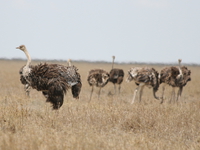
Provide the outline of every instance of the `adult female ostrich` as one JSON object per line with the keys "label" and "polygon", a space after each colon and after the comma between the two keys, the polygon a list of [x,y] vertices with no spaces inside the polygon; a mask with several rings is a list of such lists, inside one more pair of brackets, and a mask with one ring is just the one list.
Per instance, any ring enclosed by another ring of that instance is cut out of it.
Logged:
{"label": "adult female ostrich", "polygon": [[79,95],[81,90],[82,85],[81,81],[81,77],[79,73],[77,71],[78,69],[73,65],[72,67],[71,63],[71,59],[69,59],[68,62],[68,69],[69,69],[72,71],[70,72],[75,71],[73,74],[77,77],[75,77],[76,81],[72,83],[76,83],[74,84],[69,84],[71,85],[70,88],[71,86],[71,91],[74,98],[79,99]]}
{"label": "adult female ostrich", "polygon": [[92,86],[91,94],[90,95],[90,100],[88,101],[91,101],[91,99],[94,87],[95,86],[100,88],[99,90],[98,97],[99,100],[101,89],[103,87],[108,83],[109,77],[109,73],[104,70],[100,69],[92,69],[94,70],[90,70],[89,73],[87,80],[90,86]]}
{"label": "adult female ostrich", "polygon": [[31,60],[31,58],[24,44],[16,48],[22,50],[25,54],[27,58],[27,62],[25,66],[23,67],[22,71],[22,75],[30,87],[39,91],[42,91],[46,96],[46,102],[48,102],[52,103],[53,109],[58,109],[62,106],[64,97],[64,95],[69,87],[71,86],[69,85],[75,84],[77,83],[75,74],[77,70],[68,69],[66,66],[55,64],[40,63],[40,64],[34,66],[30,66]]}
{"label": "adult female ostrich", "polygon": [[[74,75],[76,75],[75,79],[77,80],[77,84],[75,81],[74,84],[69,84],[71,87],[72,94],[74,98],[79,99],[79,96],[81,89],[82,86],[80,74],[78,72],[74,72]],[[24,85],[24,89],[26,93],[27,96],[30,97],[30,93],[31,87],[24,77],[22,73],[24,65],[20,70],[19,72],[20,76],[20,80],[23,85]],[[78,70],[75,66],[71,66],[71,61],[69,58],[68,62],[68,66],[67,69],[70,70],[68,69],[72,70],[69,72],[73,72],[75,70],[77,71]],[[43,96],[47,98],[48,97],[48,93],[46,91],[42,91],[42,94],[45,95]],[[30,68],[33,68],[32,64],[31,66],[30,64]],[[74,78],[70,79],[73,80],[73,79]]]}
{"label": "adult female ostrich", "polygon": [[159,73],[153,68],[143,67],[145,68],[135,67],[134,67],[129,70],[128,71],[128,76],[126,81],[129,82],[133,80],[135,81],[135,83],[138,87],[135,89],[132,101],[131,100],[131,104],[133,104],[138,91],[139,89],[139,100],[141,103],[141,99],[144,86],[153,87],[153,94],[155,99],[160,99],[156,96],[155,92],[156,93],[159,87]]}
{"label": "adult female ostrich", "polygon": [[110,75],[109,79],[110,83],[111,81],[114,85],[114,93],[116,93],[116,85],[115,84],[118,84],[119,85],[118,90],[120,94],[121,84],[123,81],[124,75],[124,71],[121,69],[114,68],[114,64],[115,56],[112,56],[113,59],[112,64],[112,68],[109,75]]}
{"label": "adult female ostrich", "polygon": [[178,59],[179,66],[177,67],[173,66],[171,67],[167,67],[161,70],[160,77],[160,84],[163,83],[164,83],[162,89],[162,97],[161,103],[163,103],[164,99],[164,95],[165,87],[167,84],[171,86],[172,86],[172,91],[171,96],[170,103],[171,101],[171,100],[175,100],[175,88],[178,87],[179,89],[177,95],[176,101],[181,98],[182,91],[184,86],[186,86],[187,82],[190,81],[191,81],[191,76],[190,78],[191,71],[186,68],[188,67],[184,66],[181,67],[181,59]]}

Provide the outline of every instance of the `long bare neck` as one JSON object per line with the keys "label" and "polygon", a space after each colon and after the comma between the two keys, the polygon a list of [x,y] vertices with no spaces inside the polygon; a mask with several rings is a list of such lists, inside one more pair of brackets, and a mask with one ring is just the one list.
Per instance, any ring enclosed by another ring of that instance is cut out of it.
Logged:
{"label": "long bare neck", "polygon": [[24,52],[27,58],[26,68],[27,67],[29,67],[31,62],[31,58],[26,48],[24,51]]}
{"label": "long bare neck", "polygon": [[179,64],[179,72],[182,77],[183,73],[182,75],[181,65],[181,61],[183,60],[180,59],[178,60]]}
{"label": "long bare neck", "polygon": [[113,57],[112,66],[112,70],[114,67],[114,63],[115,57],[113,55],[112,59]]}
{"label": "long bare neck", "polygon": [[23,75],[28,83],[30,83],[29,79],[25,77],[28,77],[31,70],[30,66],[31,60],[31,58],[26,48],[22,51],[25,53],[25,54],[27,58],[27,62],[25,66],[23,68]]}
{"label": "long bare neck", "polygon": [[181,61],[183,60],[179,59],[178,61],[179,65],[178,67],[179,71],[178,79],[182,79],[183,75],[181,68]]}
{"label": "long bare neck", "polygon": [[71,60],[69,58],[68,62],[68,66],[71,66]]}

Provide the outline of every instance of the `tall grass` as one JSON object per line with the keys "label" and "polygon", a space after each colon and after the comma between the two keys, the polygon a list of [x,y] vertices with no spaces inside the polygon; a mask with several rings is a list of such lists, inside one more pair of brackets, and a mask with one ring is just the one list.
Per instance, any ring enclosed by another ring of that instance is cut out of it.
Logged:
{"label": "tall grass", "polygon": [[[111,64],[102,63],[81,63],[77,62],[73,64],[79,68],[83,84],[80,99],[78,100],[73,99],[70,89],[66,94],[63,106],[57,111],[52,111],[50,104],[46,103],[40,91],[32,90],[30,94],[30,98],[27,98],[20,82],[18,73],[19,69],[26,62],[20,61],[16,61],[0,60],[0,83],[1,87],[0,92],[0,149],[5,150],[61,150],[65,149],[88,150],[112,149],[117,150],[148,149],[178,149],[176,150],[200,149],[200,103],[199,99],[200,95],[199,85],[200,81],[199,77],[200,71],[200,66],[187,66],[192,72],[192,80],[183,90],[182,101],[175,103],[168,103],[170,96],[171,88],[167,86],[166,99],[163,104],[153,98],[152,89],[145,88],[141,104],[137,100],[132,106],[130,104],[135,86],[133,82],[129,83],[123,82],[120,95],[108,95],[109,91],[114,92],[113,84],[109,83],[103,89],[99,101],[97,98],[98,89],[96,88],[90,103],[88,103],[91,89],[88,84],[86,79],[89,70],[95,68],[102,68],[108,71],[111,69]],[[124,69],[125,73],[133,65],[125,64],[116,64],[115,67]],[[150,65],[160,71],[163,66],[154,66]],[[156,95],[161,95],[160,89]],[[62,64],[66,62],[56,62]]]}

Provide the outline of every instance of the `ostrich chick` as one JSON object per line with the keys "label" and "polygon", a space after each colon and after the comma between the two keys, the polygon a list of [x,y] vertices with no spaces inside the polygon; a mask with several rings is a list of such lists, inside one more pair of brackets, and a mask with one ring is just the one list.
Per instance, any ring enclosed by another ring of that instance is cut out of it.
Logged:
{"label": "ostrich chick", "polygon": [[126,81],[129,82],[133,80],[135,81],[135,83],[138,87],[135,89],[132,101],[131,100],[131,104],[133,104],[138,91],[139,89],[139,101],[141,102],[142,93],[144,88],[144,86],[152,87],[153,89],[153,94],[155,99],[159,99],[156,95],[156,93],[159,87],[159,82],[158,78],[159,74],[158,73],[154,68],[150,68],[146,67],[144,68],[134,67],[129,70],[128,71],[128,76]]}
{"label": "ostrich chick", "polygon": [[109,77],[109,73],[101,69],[92,69],[94,70],[90,70],[89,73],[87,80],[90,86],[92,86],[91,95],[90,93],[90,98],[89,103],[91,100],[92,94],[93,92],[94,86],[99,87],[98,100],[100,96],[101,88],[103,87],[108,83]]}
{"label": "ostrich chick", "polygon": [[112,82],[114,85],[114,92],[116,95],[116,84],[118,84],[119,85],[118,90],[120,94],[121,84],[123,81],[124,75],[124,71],[122,69],[114,68],[114,64],[115,56],[112,56],[113,60],[112,64],[112,68],[109,75],[110,75],[109,78],[109,82]]}
{"label": "ostrich chick", "polygon": [[175,88],[178,87],[179,89],[177,95],[176,101],[181,98],[182,90],[183,92],[183,87],[186,86],[187,82],[192,80],[190,76],[191,72],[186,66],[181,66],[181,59],[178,60],[179,65],[178,67],[174,66],[170,67],[165,67],[165,68],[161,70],[160,77],[160,84],[163,83],[162,92],[162,97],[161,95],[162,100],[161,102],[162,104],[164,100],[164,96],[165,86],[167,85],[172,86],[172,90],[170,102],[173,100],[175,100]]}

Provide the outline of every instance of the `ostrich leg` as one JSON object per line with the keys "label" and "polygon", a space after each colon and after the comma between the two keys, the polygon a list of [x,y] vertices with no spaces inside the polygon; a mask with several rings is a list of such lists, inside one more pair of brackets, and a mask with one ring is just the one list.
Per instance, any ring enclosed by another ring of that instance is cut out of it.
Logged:
{"label": "ostrich leg", "polygon": [[140,88],[139,97],[139,102],[141,102],[141,98],[143,93],[144,86],[143,84]]}
{"label": "ostrich leg", "polygon": [[139,87],[139,85],[134,91],[133,98],[131,102],[131,104],[133,104],[135,100],[135,98],[137,94]]}
{"label": "ostrich leg", "polygon": [[116,84],[114,84],[114,94],[116,94]]}
{"label": "ostrich leg", "polygon": [[118,88],[119,93],[120,95],[121,86],[120,84]]}
{"label": "ostrich leg", "polygon": [[30,97],[30,92],[31,86],[30,88],[29,84],[26,84],[24,87],[25,93],[26,91],[26,96],[29,97]]}
{"label": "ostrich leg", "polygon": [[92,90],[91,90],[89,102],[91,101],[91,98],[93,93],[94,87],[92,85]]}
{"label": "ostrich leg", "polygon": [[99,100],[101,92],[101,86],[98,93],[98,100]]}
{"label": "ostrich leg", "polygon": [[172,87],[171,97],[170,102],[170,104],[173,100],[174,102],[175,94],[175,87]]}
{"label": "ostrich leg", "polygon": [[177,97],[176,101],[180,100],[179,101],[181,100],[181,96],[183,89],[183,87],[179,87],[178,94],[177,92]]}
{"label": "ostrich leg", "polygon": [[161,101],[161,105],[164,101],[164,97],[165,87],[166,86],[165,83],[162,87],[162,92]]}

